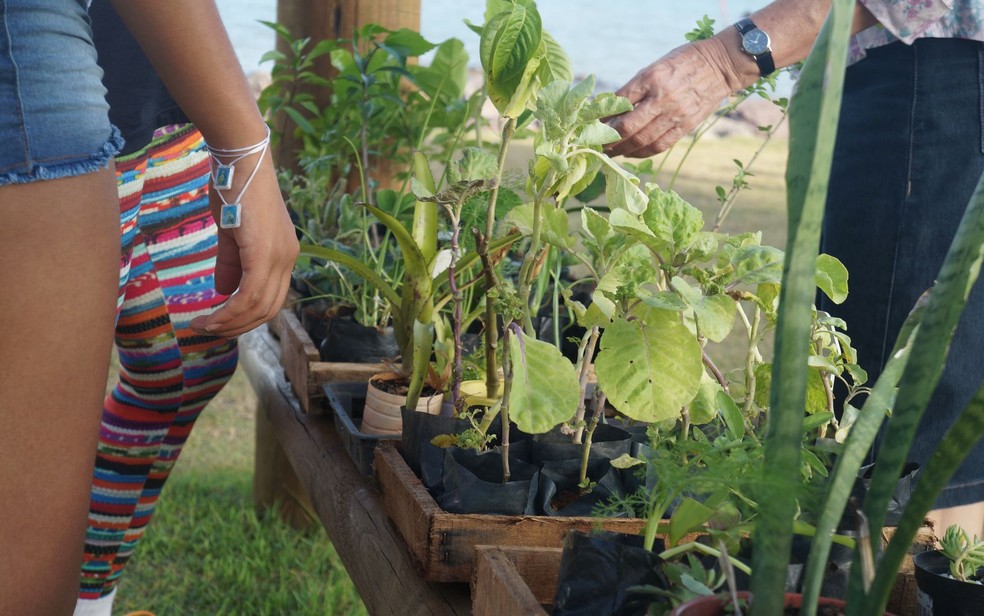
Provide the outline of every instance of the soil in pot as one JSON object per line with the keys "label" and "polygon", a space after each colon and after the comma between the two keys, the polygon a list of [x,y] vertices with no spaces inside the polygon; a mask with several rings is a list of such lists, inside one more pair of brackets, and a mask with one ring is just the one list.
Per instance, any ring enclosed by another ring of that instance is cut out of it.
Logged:
{"label": "soil in pot", "polygon": [[949,574],[950,560],[937,550],[916,554],[914,558],[918,600],[921,616],[981,616],[984,612],[984,584],[973,582],[965,582],[952,578]]}
{"label": "soil in pot", "polygon": [[661,561],[657,554],[663,549],[659,540],[653,551],[645,550],[642,536],[603,532],[590,534],[572,531],[566,536],[558,577],[558,586],[553,605],[553,616],[593,616],[610,615],[626,616],[645,615],[654,595],[636,593],[632,589],[639,586],[668,587],[668,581],[659,568]]}
{"label": "soil in pot", "polygon": [[[406,403],[407,386],[403,377],[396,373],[385,373],[371,378],[369,382],[363,414],[361,429],[365,434],[390,435],[400,435],[402,431],[402,410]],[[444,394],[425,387],[418,401],[415,411],[421,413],[435,415],[440,413]]]}
{"label": "soil in pot", "polygon": [[442,476],[443,492],[437,499],[438,504],[449,513],[495,514],[508,515],[535,515],[535,499],[540,471],[536,466],[510,457],[510,481],[503,483],[502,455],[498,448],[485,452],[455,447],[444,450],[444,471]]}
{"label": "soil in pot", "polygon": [[542,464],[537,502],[541,514],[552,516],[590,516],[598,505],[609,500],[614,495],[623,494],[622,482],[618,470],[611,466],[610,459],[599,456],[591,456],[588,461],[587,478],[593,485],[586,492],[579,487],[581,459],[547,461]]}

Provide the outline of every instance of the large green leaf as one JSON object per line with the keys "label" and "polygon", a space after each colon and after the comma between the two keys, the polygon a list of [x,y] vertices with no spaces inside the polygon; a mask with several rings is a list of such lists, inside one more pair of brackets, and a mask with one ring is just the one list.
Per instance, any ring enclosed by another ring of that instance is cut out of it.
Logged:
{"label": "large green leaf", "polygon": [[[568,215],[565,210],[552,207],[544,207],[542,211],[543,220],[541,222],[541,239],[547,243],[562,248],[569,248],[573,245],[574,239],[568,232]],[[525,236],[530,236],[533,231],[535,204],[527,203],[521,206],[513,208],[506,217],[506,222],[512,225]]]}
{"label": "large green leaf", "polygon": [[735,300],[728,296],[723,294],[704,295],[699,288],[695,288],[679,277],[674,277],[671,282],[671,286],[684,300],[691,309],[699,332],[711,341],[720,342],[726,338],[733,328],[737,307]]}
{"label": "large green leaf", "polygon": [[816,284],[836,305],[844,302],[848,294],[848,272],[846,268],[839,260],[832,256],[820,253],[817,260],[816,273]]}
{"label": "large green leaf", "polygon": [[636,215],[642,214],[646,209],[648,202],[648,198],[638,185],[638,178],[633,177],[619,167],[605,165],[604,170],[606,178],[606,190],[607,204],[611,210],[624,209]]}
{"label": "large green leaf", "polygon": [[408,67],[421,90],[430,98],[448,101],[455,100],[463,96],[464,90],[467,80],[468,55],[461,40],[452,38],[445,41],[439,45],[430,65],[425,67],[415,66]]}
{"label": "large green leaf", "polygon": [[518,91],[528,87],[531,76],[527,75],[530,64],[540,47],[542,35],[542,26],[539,13],[532,3],[516,2],[509,5],[488,20],[480,39],[480,58],[486,77],[490,98],[500,113],[508,117],[515,117],[505,113]]}
{"label": "large green leaf", "polygon": [[732,259],[733,277],[728,281],[732,284],[748,284],[755,285],[779,282],[782,278],[784,254],[781,250],[770,246],[748,245],[737,250]]}
{"label": "large green leaf", "polygon": [[573,78],[572,66],[569,58],[564,50],[548,32],[542,31],[541,47],[538,53],[540,60],[537,72],[537,78],[540,83],[547,84],[556,81],[571,82]]}
{"label": "large green leaf", "polygon": [[821,227],[840,108],[854,0],[833,0],[830,13],[802,70],[790,108],[790,136],[787,176],[788,241],[776,334],[763,478],[756,498],[760,501],[759,518],[753,532],[753,575],[751,589],[756,598],[756,614],[775,616],[783,613],[783,598],[791,545],[791,531],[796,512],[796,486],[800,480],[802,432],[809,369],[807,363],[813,317],[812,307],[816,289],[815,270]]}
{"label": "large green leaf", "polygon": [[703,372],[700,347],[696,339],[683,324],[676,313],[651,309],[644,320],[615,319],[605,330],[601,339],[601,351],[596,359],[595,366],[599,385],[617,410],[629,417],[643,422],[656,422],[679,417],[681,409],[692,401],[698,390]]}
{"label": "large green leaf", "polygon": [[522,431],[533,434],[544,433],[574,416],[578,405],[579,385],[573,364],[552,344],[537,340],[520,332],[509,344],[509,351],[513,376],[510,400],[510,418]]}
{"label": "large green leaf", "polygon": [[656,238],[667,247],[661,254],[667,261],[688,247],[703,227],[703,216],[699,210],[687,202],[674,192],[654,188],[649,191],[647,208],[643,213],[643,220]]}

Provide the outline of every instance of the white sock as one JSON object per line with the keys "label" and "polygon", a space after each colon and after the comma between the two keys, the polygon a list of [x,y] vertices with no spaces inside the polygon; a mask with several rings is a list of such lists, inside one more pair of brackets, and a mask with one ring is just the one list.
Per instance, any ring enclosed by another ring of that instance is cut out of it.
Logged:
{"label": "white sock", "polygon": [[73,616],[112,616],[112,605],[115,597],[116,589],[114,588],[109,594],[97,599],[78,599]]}

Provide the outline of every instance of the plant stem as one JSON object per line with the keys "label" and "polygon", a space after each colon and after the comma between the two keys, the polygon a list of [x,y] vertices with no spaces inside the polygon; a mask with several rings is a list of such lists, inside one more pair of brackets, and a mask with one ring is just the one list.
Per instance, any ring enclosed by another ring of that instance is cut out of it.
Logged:
{"label": "plant stem", "polygon": [[450,400],[455,416],[459,415],[463,410],[463,401],[460,396],[460,390],[463,372],[462,351],[463,347],[461,331],[462,327],[463,296],[457,284],[456,273],[456,263],[459,256],[460,217],[461,203],[456,203],[454,208],[450,210],[452,226],[451,249],[452,255],[448,270],[448,280],[453,303],[453,315],[452,319],[453,335],[453,354],[452,381],[449,388]]}
{"label": "plant stem", "polygon": [[[486,394],[492,396],[498,391],[499,384],[497,353],[498,329],[494,298],[488,294],[496,285],[495,276],[488,255],[488,242],[493,237],[495,224],[495,215],[499,191],[501,185],[508,148],[516,129],[516,119],[508,118],[502,130],[498,156],[498,164],[496,181],[491,194],[486,220],[485,241],[477,246],[477,250],[482,260],[485,271],[486,283],[485,335],[486,385]],[[503,463],[508,467],[508,461]]]}
{"label": "plant stem", "polygon": [[605,394],[597,387],[593,402],[593,413],[591,423],[587,429],[582,449],[582,454],[580,474],[580,481],[583,485],[587,479],[587,470],[591,444],[593,439],[593,435],[602,417],[606,399]]}
{"label": "plant stem", "polygon": [[574,421],[579,426],[576,430],[573,437],[573,443],[581,444],[584,427],[579,425],[584,421],[585,409],[585,402],[587,383],[593,356],[601,330],[598,326],[593,326],[584,336],[579,347],[578,367],[579,381],[579,399]]}
{"label": "plant stem", "polygon": [[730,389],[726,378],[710,357],[706,354],[706,349],[702,348],[701,350],[702,356],[702,361],[706,368],[711,372],[715,379],[721,386],[724,391],[730,394]]}
{"label": "plant stem", "polygon": [[761,312],[756,306],[752,322],[753,323],[749,324],[743,310],[739,309],[739,313],[742,317],[748,327],[748,348],[745,359],[745,384],[746,394],[742,410],[742,414],[746,421],[747,421],[754,403],[754,396],[756,385],[755,365],[758,355],[757,342],[761,320]]}
{"label": "plant stem", "polygon": [[[696,542],[690,542],[666,550],[660,553],[659,557],[664,560],[667,560],[681,554],[695,551],[718,558],[722,558],[722,552],[710,546]],[[751,568],[744,563],[728,555],[727,558],[733,567],[749,575],[752,573]]]}
{"label": "plant stem", "polygon": [[512,365],[509,352],[512,333],[509,329],[516,326],[511,320],[503,330],[503,353],[504,387],[501,409],[502,437],[501,449],[503,474],[503,483],[507,483],[510,479],[509,452],[510,425],[509,408],[512,385]]}

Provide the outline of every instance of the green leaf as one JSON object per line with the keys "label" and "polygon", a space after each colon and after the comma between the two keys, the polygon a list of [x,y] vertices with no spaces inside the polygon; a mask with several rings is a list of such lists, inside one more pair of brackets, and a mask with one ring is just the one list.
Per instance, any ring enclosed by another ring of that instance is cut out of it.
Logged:
{"label": "green leaf", "polygon": [[[806,362],[813,319],[812,306],[816,291],[816,260],[840,108],[851,23],[853,19],[853,0],[833,0],[827,22],[819,34],[801,73],[790,109],[790,143],[787,173],[788,238],[779,315],[776,330],[771,392],[764,455],[763,480],[755,496],[761,506],[753,537],[753,575],[751,590],[756,598],[756,614],[780,614],[783,609],[783,596],[792,539],[790,530],[797,511],[795,487],[801,479],[802,427],[809,369]],[[816,605],[816,595],[803,603]]]}
{"label": "green leaf", "polygon": [[700,385],[697,394],[689,406],[690,418],[692,424],[697,425],[702,425],[710,422],[718,415],[717,394],[724,393],[719,383],[710,377],[705,371],[701,376]]}
{"label": "green leaf", "polygon": [[835,304],[841,304],[848,296],[848,272],[845,266],[836,258],[825,254],[820,254],[817,259],[816,274],[816,286],[822,290]]}
{"label": "green leaf", "polygon": [[535,54],[540,47],[542,32],[541,17],[533,4],[514,3],[505,6],[502,11],[492,17],[483,29],[480,41],[480,58],[486,77],[490,98],[500,113],[508,117],[516,117],[506,113],[508,107],[525,107],[525,101],[518,104],[512,103],[514,96],[524,89],[529,90],[529,81],[533,77],[527,74]]}
{"label": "green leaf", "polygon": [[646,209],[649,201],[647,196],[638,186],[638,178],[631,176],[623,170],[609,166],[605,166],[604,171],[607,180],[606,187],[607,204],[611,210],[622,209],[637,215],[642,214]]}
{"label": "green leaf", "polygon": [[509,417],[522,431],[532,434],[544,433],[573,417],[578,405],[579,385],[573,364],[552,344],[534,339],[521,332],[510,341],[509,350],[513,373]]}
{"label": "green leaf", "polygon": [[591,146],[602,145],[620,140],[621,136],[615,129],[598,121],[587,125],[580,131],[575,140],[576,144],[584,146]]}
{"label": "green leaf", "polygon": [[408,28],[401,28],[387,35],[384,40],[385,46],[396,51],[405,58],[419,56],[433,49],[435,45],[425,39],[417,32]]}
{"label": "green leaf", "polygon": [[[544,207],[542,211],[543,219],[541,226],[542,240],[547,243],[562,248],[569,248],[573,246],[574,238],[568,233],[568,216],[566,211],[558,208]],[[531,202],[511,210],[506,217],[507,223],[516,227],[523,235],[528,236],[532,234],[534,218],[534,206]]]}
{"label": "green leaf", "polygon": [[548,84],[555,81],[570,83],[573,78],[573,73],[570,60],[565,51],[549,33],[544,30],[542,34],[541,44],[538,54],[540,58],[537,74],[538,81],[542,84]]}
{"label": "green leaf", "polygon": [[298,127],[305,133],[311,135],[315,134],[316,130],[313,126],[307,119],[303,117],[297,109],[290,107],[284,107],[283,110]]}
{"label": "green leaf", "polygon": [[623,469],[633,468],[633,467],[646,464],[645,460],[635,458],[626,453],[624,453],[614,459],[612,459],[610,463],[612,467],[619,469]]}
{"label": "green leaf", "polygon": [[683,279],[675,276],[671,281],[671,286],[683,299],[692,308],[699,332],[711,341],[720,342],[726,338],[733,328],[737,307],[736,302],[727,295],[717,294],[706,296],[697,288],[691,286]]}
{"label": "green leaf", "polygon": [[603,92],[586,103],[579,113],[579,121],[583,123],[587,123],[593,120],[599,120],[631,111],[633,107],[631,103],[627,98],[619,96],[609,92]]}
{"label": "green leaf", "polygon": [[703,217],[700,211],[680,197],[677,193],[656,188],[649,191],[647,207],[642,216],[645,223],[652,233],[665,248],[658,251],[665,260],[672,261],[675,255],[689,247],[703,227]]}
{"label": "green leaf", "polygon": [[737,439],[743,438],[745,434],[745,425],[744,418],[739,408],[734,400],[722,389],[717,393],[716,400],[718,409],[732,438]]}
{"label": "green leaf", "polygon": [[692,401],[698,390],[703,369],[700,348],[696,340],[673,312],[653,310],[647,317],[647,321],[616,319],[605,330],[601,339],[601,351],[596,360],[596,372],[599,385],[606,392],[609,400],[618,411],[638,421],[653,422],[679,417],[681,409]]}
{"label": "green leaf", "polygon": [[741,248],[734,255],[732,262],[734,271],[732,284],[749,284],[758,285],[779,282],[782,278],[784,255],[782,251],[774,247],[766,246],[749,245]]}
{"label": "green leaf", "polygon": [[668,537],[668,546],[675,546],[686,534],[703,528],[706,523],[713,517],[715,510],[689,497],[684,497],[674,512],[670,521]]}
{"label": "green leaf", "polygon": [[586,207],[581,209],[582,229],[585,231],[601,245],[612,234],[612,228],[608,221],[602,216],[592,209]]}
{"label": "green leaf", "polygon": [[445,41],[439,45],[432,61],[428,67],[411,66],[409,69],[414,76],[416,83],[429,98],[449,101],[458,99],[463,95],[467,80],[468,56],[463,44],[460,40],[452,38]]}
{"label": "green leaf", "polygon": [[461,182],[469,182],[479,180],[491,180],[497,176],[498,164],[496,157],[490,151],[476,147],[467,147],[462,149],[460,158],[452,163],[449,173],[449,178],[452,183]]}

